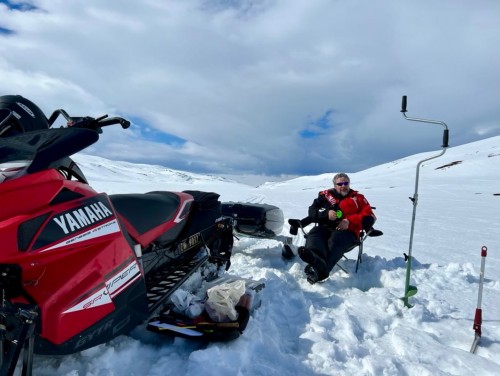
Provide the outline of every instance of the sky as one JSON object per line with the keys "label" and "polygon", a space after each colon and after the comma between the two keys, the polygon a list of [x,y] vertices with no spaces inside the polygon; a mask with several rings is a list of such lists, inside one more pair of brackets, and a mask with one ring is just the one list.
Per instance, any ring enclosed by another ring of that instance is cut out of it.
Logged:
{"label": "sky", "polygon": [[[142,324],[131,333],[82,352],[62,357],[34,356],[34,371],[36,376],[155,376],[159,375],[256,376],[310,375],[361,376],[491,376],[500,374],[500,272],[500,234],[498,173],[500,166],[500,135],[492,138],[448,149],[444,155],[423,164],[420,171],[410,283],[418,288],[417,294],[409,299],[412,308],[405,307],[401,299],[405,289],[406,266],[403,255],[408,249],[413,205],[408,198],[414,195],[415,169],[418,162],[437,153],[423,153],[388,162],[350,175],[353,188],[363,193],[375,209],[378,219],[374,227],[383,231],[383,236],[366,240],[360,269],[355,273],[355,250],[341,264],[348,274],[335,267],[325,282],[311,285],[306,281],[303,262],[297,258],[286,261],[281,255],[283,237],[290,236],[287,218],[302,218],[318,192],[331,186],[331,174],[308,176],[253,187],[211,176],[166,169],[160,166],[112,161],[95,155],[79,154],[74,157],[95,189],[109,193],[137,193],[161,189],[174,191],[196,189],[218,192],[222,202],[235,201],[275,205],[283,211],[285,221],[280,239],[257,239],[236,234],[231,267],[224,275],[264,282],[265,287],[256,298],[262,303],[252,311],[246,330],[235,341],[206,344],[149,333]],[[482,335],[475,353],[469,352],[474,338],[473,322],[478,300],[482,246],[487,248],[482,297]],[[196,273],[181,289],[187,294],[200,295],[193,287],[202,280]],[[294,249],[305,242],[301,233],[291,239]]]}
{"label": "sky", "polygon": [[158,0],[107,2],[92,0],[0,0],[0,94],[20,94],[38,104],[47,115],[61,107],[74,116],[120,115],[132,120],[132,127],[126,132],[115,130],[106,133],[102,142],[91,151],[115,160],[157,164],[185,171],[223,175],[270,176],[286,178],[335,171],[353,172],[420,152],[440,149],[442,132],[437,127],[405,121],[400,112],[402,95],[408,95],[408,115],[447,122],[450,129],[450,145],[458,145],[500,134],[500,77],[497,71],[500,64],[500,34],[500,3],[496,1],[405,1],[317,0],[311,1],[269,0]]}

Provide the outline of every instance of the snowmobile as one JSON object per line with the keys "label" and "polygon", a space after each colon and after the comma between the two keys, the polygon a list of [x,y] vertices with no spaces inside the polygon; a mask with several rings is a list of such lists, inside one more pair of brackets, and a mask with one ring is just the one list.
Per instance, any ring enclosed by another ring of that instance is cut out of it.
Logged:
{"label": "snowmobile", "polygon": [[[131,123],[120,117],[71,117],[62,109],[57,110],[47,119],[33,103],[19,96],[0,105],[0,375],[12,375],[22,354],[23,374],[32,374],[33,354],[62,355],[74,353],[107,342],[161,313],[170,295],[194,272],[208,265],[216,272],[229,268],[233,241],[232,218],[222,215],[218,194],[212,192],[190,191],[177,192],[159,191],[137,194],[108,194],[95,192],[70,156],[97,142],[104,127],[118,124],[127,129]],[[65,122],[59,129],[53,125],[62,117]],[[28,124],[22,118],[32,121],[40,117],[39,124]]]}

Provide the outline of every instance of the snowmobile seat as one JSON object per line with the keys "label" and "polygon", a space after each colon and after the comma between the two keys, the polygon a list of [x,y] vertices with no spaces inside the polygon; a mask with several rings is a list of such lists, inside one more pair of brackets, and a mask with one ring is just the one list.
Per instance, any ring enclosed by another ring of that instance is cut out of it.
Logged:
{"label": "snowmobile seat", "polygon": [[141,235],[159,227],[163,229],[157,233],[156,238],[161,234],[161,241],[168,242],[170,238],[172,241],[176,239],[183,229],[187,221],[182,220],[178,221],[173,220],[181,204],[181,198],[179,193],[175,192],[160,191],[141,194],[115,194],[109,196],[114,207],[123,218],[137,231],[137,235]]}

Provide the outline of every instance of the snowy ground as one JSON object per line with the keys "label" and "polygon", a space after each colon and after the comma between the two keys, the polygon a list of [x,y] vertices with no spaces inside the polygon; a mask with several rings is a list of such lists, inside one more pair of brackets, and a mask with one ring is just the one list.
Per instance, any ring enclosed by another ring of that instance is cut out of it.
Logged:
{"label": "snowy ground", "polygon": [[[235,245],[230,273],[248,278],[265,280],[261,307],[254,312],[243,335],[235,341],[227,343],[201,344],[178,338],[172,340],[149,333],[141,326],[128,336],[121,336],[109,343],[72,355],[59,358],[35,356],[35,375],[101,376],[122,375],[317,375],[500,375],[500,230],[500,185],[498,178],[500,163],[500,136],[479,142],[449,149],[444,156],[424,164],[421,169],[413,251],[414,259],[410,282],[420,289],[410,300],[414,307],[406,308],[400,298],[404,292],[406,269],[403,253],[408,250],[412,209],[410,198],[415,192],[415,168],[418,161],[435,153],[412,156],[351,175],[352,187],[362,192],[376,209],[378,220],[376,227],[384,231],[384,236],[366,240],[363,262],[358,273],[354,273],[354,251],[342,265],[350,271],[348,275],[336,268],[325,283],[309,285],[303,275],[303,263],[298,259],[286,262],[281,256],[282,244],[276,241],[241,238]],[[330,187],[333,173],[268,184],[255,188],[218,178],[171,171],[157,166],[135,165],[83,155],[75,157],[96,189],[110,193],[197,189],[219,192],[222,200],[274,204],[283,210],[286,218],[303,217],[318,191]],[[475,355],[469,352],[474,337],[473,320],[477,303],[482,245],[488,248],[482,306],[483,312],[482,337]],[[282,235],[289,234],[287,224]]]}

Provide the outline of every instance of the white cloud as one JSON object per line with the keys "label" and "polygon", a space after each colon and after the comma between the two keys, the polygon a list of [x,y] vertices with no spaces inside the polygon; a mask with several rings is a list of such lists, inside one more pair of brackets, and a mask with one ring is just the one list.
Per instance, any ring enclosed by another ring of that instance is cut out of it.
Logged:
{"label": "white cloud", "polygon": [[[499,44],[500,27],[496,21],[500,12],[500,5],[492,1],[469,3],[452,1],[411,3],[344,1],[189,1],[121,1],[119,5],[97,1],[75,1],[46,0],[32,2],[40,9],[31,13],[0,9],[0,26],[16,31],[13,35],[0,35],[1,94],[19,93],[32,99],[48,112],[56,108],[70,108],[75,115],[97,115],[114,112],[143,119],[154,129],[185,139],[189,143],[181,150],[129,137],[124,145],[110,139],[98,152],[105,156],[120,145],[141,152],[137,145],[149,145],[141,159],[184,168],[185,158],[204,162],[190,164],[193,168],[277,174],[284,173],[315,173],[337,170],[351,171],[413,153],[439,147],[439,129],[409,127],[399,114],[401,95],[409,95],[409,114],[447,121],[453,138],[465,142],[484,137],[479,124],[492,123],[500,114],[497,103],[499,80],[496,69],[500,62],[500,52],[492,47]],[[332,126],[325,136],[305,140],[299,136],[311,119],[316,119],[333,109]],[[132,160],[135,154],[123,151],[123,155]],[[499,134],[494,127],[490,135]]]}

